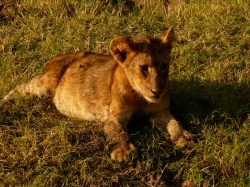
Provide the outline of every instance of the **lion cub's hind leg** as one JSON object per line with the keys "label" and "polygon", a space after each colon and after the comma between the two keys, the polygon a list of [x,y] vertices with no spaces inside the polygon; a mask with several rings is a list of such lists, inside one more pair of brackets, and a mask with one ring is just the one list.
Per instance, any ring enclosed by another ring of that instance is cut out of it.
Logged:
{"label": "lion cub's hind leg", "polygon": [[64,73],[69,66],[77,60],[81,59],[81,58],[85,57],[86,53],[87,52],[81,51],[65,55],[55,58],[46,65],[42,74],[38,75],[32,79],[32,80],[27,83],[18,86],[7,94],[0,102],[0,108],[7,103],[8,103],[20,97],[24,98],[36,96],[38,97],[47,96],[51,96],[53,97],[57,86]]}
{"label": "lion cub's hind leg", "polygon": [[0,107],[1,107],[7,103],[8,103],[20,97],[22,98],[26,98],[35,96],[39,97],[43,96],[47,96],[51,95],[54,91],[57,80],[53,77],[52,79],[49,79],[49,74],[45,74],[47,73],[43,74],[42,74],[35,77],[29,82],[18,86],[14,89],[9,92],[0,102]]}

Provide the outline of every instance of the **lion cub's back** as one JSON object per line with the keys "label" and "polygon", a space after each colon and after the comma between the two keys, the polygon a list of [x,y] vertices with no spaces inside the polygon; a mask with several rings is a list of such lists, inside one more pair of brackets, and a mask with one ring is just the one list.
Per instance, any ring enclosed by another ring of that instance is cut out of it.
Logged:
{"label": "lion cub's back", "polygon": [[113,71],[116,63],[111,56],[91,53],[84,58],[73,63],[66,71],[61,79],[59,84],[56,89],[56,92],[54,98],[54,102],[58,110],[64,114],[68,116],[88,120],[95,120],[104,121],[107,119],[109,106],[110,102],[110,86],[112,79]]}

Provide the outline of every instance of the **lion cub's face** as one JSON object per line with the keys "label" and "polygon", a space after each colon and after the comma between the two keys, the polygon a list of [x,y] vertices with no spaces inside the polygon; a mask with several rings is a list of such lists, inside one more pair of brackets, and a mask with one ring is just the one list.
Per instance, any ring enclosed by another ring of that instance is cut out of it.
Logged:
{"label": "lion cub's face", "polygon": [[156,54],[158,53],[154,53],[150,54],[149,51],[147,52],[139,53],[134,56],[135,57],[131,59],[130,63],[126,63],[124,67],[125,72],[127,76],[127,77],[135,91],[139,92],[144,98],[150,102],[156,102],[163,96],[166,91],[167,87],[168,74],[169,68],[169,58],[162,56]]}
{"label": "lion cub's face", "polygon": [[153,103],[157,103],[163,97],[167,90],[167,86],[169,69],[170,57],[172,46],[172,44],[175,39],[174,30],[171,28],[163,33],[159,38],[141,37],[135,38],[131,40],[127,38],[122,37],[118,37],[113,40],[110,45],[110,49],[112,54],[114,58],[124,69],[127,78],[134,90],[144,97],[148,101]]}

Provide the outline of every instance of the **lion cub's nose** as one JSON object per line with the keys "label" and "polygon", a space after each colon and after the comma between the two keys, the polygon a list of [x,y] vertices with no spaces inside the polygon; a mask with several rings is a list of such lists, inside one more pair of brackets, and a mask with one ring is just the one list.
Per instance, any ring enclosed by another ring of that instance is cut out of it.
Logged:
{"label": "lion cub's nose", "polygon": [[161,90],[155,90],[151,89],[151,92],[157,97],[158,97],[164,92]]}

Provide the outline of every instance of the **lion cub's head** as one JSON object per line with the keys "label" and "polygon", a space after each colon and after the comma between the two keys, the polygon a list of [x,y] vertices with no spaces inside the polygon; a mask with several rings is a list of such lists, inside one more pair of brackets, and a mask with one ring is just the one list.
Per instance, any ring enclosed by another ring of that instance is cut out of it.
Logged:
{"label": "lion cub's head", "polygon": [[170,56],[173,44],[176,38],[172,27],[161,34],[159,38],[143,37],[137,37],[133,39],[129,39],[124,37],[117,37],[112,41],[110,45],[110,49],[111,53],[116,61],[123,67],[127,78],[134,90],[142,95],[146,100],[150,102],[157,103],[167,91],[168,76],[169,70]]}

